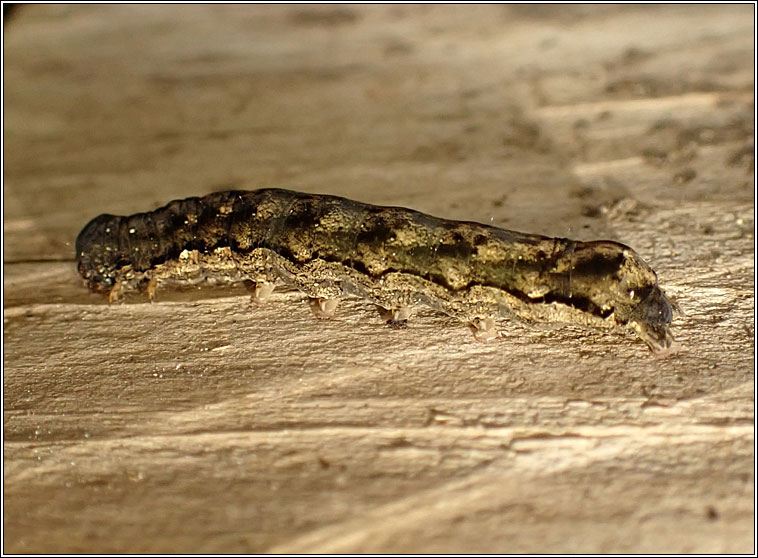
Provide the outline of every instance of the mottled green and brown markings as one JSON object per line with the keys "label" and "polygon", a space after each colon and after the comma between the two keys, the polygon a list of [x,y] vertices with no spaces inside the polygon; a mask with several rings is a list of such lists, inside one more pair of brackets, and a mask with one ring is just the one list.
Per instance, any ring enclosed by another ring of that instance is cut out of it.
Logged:
{"label": "mottled green and brown markings", "polygon": [[[656,274],[631,248],[611,241],[582,242],[516,232],[476,223],[442,219],[404,208],[376,206],[334,196],[307,194],[278,189],[217,192],[204,197],[173,201],[155,211],[124,217],[101,214],[81,231],[76,244],[79,270],[91,289],[113,293],[147,286],[151,293],[159,283],[204,280],[270,282],[279,279],[297,286],[313,297],[326,299],[349,293],[363,296],[384,307],[403,307],[423,303],[467,321],[486,319],[488,314],[513,315],[528,319],[562,319],[587,323],[588,319],[633,327],[654,351],[670,349],[673,339],[668,329],[672,319],[672,303],[658,286]],[[537,308],[547,306],[561,311],[547,313]]]}

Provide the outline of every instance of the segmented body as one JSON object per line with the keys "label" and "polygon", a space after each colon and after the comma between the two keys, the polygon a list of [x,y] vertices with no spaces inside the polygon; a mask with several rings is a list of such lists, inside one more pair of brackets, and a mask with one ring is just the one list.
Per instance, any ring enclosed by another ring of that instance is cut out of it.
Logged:
{"label": "segmented body", "polygon": [[629,247],[610,241],[583,242],[515,232],[477,223],[446,220],[405,208],[376,206],[334,196],[307,194],[278,189],[227,191],[172,202],[154,211],[127,216],[99,215],[80,232],[76,244],[79,271],[91,289],[113,293],[163,283],[251,281],[260,285],[284,280],[317,299],[334,299],[344,295],[358,295],[389,309],[426,305],[469,322],[491,316],[516,316],[528,321],[568,321],[603,327],[632,326],[654,351],[671,347],[672,303],[658,286],[656,273]]}

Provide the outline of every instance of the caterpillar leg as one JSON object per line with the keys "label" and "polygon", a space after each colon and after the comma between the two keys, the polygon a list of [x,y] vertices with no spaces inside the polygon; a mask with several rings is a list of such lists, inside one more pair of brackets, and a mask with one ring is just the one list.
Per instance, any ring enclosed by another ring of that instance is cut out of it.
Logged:
{"label": "caterpillar leg", "polygon": [[116,281],[113,286],[110,290],[108,296],[108,303],[111,304],[118,301],[122,298],[125,291],[124,283]]}
{"label": "caterpillar leg", "polygon": [[399,329],[407,327],[407,323],[411,316],[411,308],[407,306],[402,306],[391,309],[380,308],[380,314],[388,326],[395,329]]}
{"label": "caterpillar leg", "polygon": [[263,281],[258,282],[246,281],[245,284],[248,289],[253,293],[251,299],[255,304],[263,304],[268,299],[275,289],[275,283]]}
{"label": "caterpillar leg", "polygon": [[147,282],[145,289],[148,296],[149,301],[152,303],[155,299],[155,295],[158,286],[158,282],[156,277],[150,277]]}
{"label": "caterpillar leg", "polygon": [[322,319],[330,319],[336,314],[336,310],[340,301],[335,298],[330,299],[320,298],[309,298],[309,306],[315,317]]}
{"label": "caterpillar leg", "polygon": [[486,342],[499,336],[493,317],[488,317],[486,318],[474,318],[471,323],[470,327],[476,340],[483,342]]}

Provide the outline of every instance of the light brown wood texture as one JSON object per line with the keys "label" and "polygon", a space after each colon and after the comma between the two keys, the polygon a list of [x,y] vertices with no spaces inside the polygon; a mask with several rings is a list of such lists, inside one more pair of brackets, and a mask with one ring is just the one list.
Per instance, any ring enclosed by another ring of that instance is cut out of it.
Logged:
{"label": "light brown wood texture", "polygon": [[[4,29],[4,552],[148,552],[557,552],[754,552],[754,139],[753,6],[573,6],[31,5],[20,7]],[[492,343],[478,343],[462,323],[424,311],[404,331],[387,328],[374,308],[359,299],[345,300],[333,320],[315,320],[297,292],[276,292],[265,306],[254,305],[244,288],[159,290],[155,304],[135,295],[114,306],[83,288],[74,268],[73,241],[84,224],[97,214],[147,211],[174,199],[224,189],[268,186],[334,194],[525,231],[585,240],[607,238],[633,246],[658,272],[662,286],[683,308],[672,329],[682,348],[671,358],[656,360],[632,333],[511,324]]]}

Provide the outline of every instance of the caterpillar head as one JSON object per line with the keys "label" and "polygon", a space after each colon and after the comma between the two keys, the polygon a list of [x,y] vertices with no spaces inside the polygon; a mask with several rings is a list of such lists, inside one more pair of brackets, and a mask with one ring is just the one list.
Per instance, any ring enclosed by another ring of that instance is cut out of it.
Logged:
{"label": "caterpillar head", "polygon": [[677,306],[659,287],[656,273],[649,266],[634,250],[620,243],[609,241],[595,241],[580,244],[572,256],[572,289],[579,292],[604,316],[612,316],[616,323],[631,327],[655,354],[669,354],[674,348],[674,339],[669,330]]}
{"label": "caterpillar head", "polygon": [[657,275],[631,247],[623,250],[624,260],[619,272],[619,288],[621,297],[629,301],[619,301],[619,316],[628,324],[656,355],[665,356],[675,350],[675,341],[669,327],[673,319],[674,312],[679,310],[678,305],[664,293],[658,285]]}

